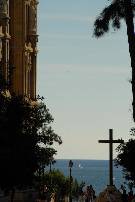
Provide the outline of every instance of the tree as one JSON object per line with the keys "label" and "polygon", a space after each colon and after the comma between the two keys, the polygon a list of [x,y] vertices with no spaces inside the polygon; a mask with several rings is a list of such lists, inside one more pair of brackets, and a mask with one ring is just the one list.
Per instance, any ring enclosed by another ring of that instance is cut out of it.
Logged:
{"label": "tree", "polygon": [[48,164],[50,159],[57,151],[53,147],[54,142],[61,144],[62,142],[61,138],[54,132],[50,124],[53,122],[53,118],[50,113],[43,101],[43,98],[38,97],[37,99],[32,101],[26,97],[21,96],[17,96],[13,94],[7,93],[8,92],[6,87],[4,87],[4,82],[3,82],[0,89],[0,188],[4,190],[12,190],[15,188],[22,188],[33,185],[34,180],[36,171],[41,168],[41,164]]}
{"label": "tree", "polygon": [[[0,132],[1,130],[0,137],[0,146],[5,152],[1,160],[0,173],[0,181],[1,187],[5,187],[9,186],[9,188],[13,186],[23,186],[31,184],[34,176],[35,171],[40,167],[39,160],[39,153],[43,159],[43,160],[46,165],[49,161],[50,156],[56,153],[56,150],[51,149],[51,145],[55,142],[62,143],[61,138],[56,134],[54,132],[49,124],[53,121],[53,119],[48,110],[46,106],[43,102],[32,103],[27,99],[20,96],[12,96],[8,98],[1,94],[0,103]],[[42,155],[44,150],[44,156]]]}
{"label": "tree", "polygon": [[[115,158],[115,163],[117,167],[118,165],[122,166],[123,173],[125,178],[128,182],[129,186],[131,186],[133,184],[135,187],[135,166],[133,165],[135,154],[135,140],[134,138],[130,138],[127,142],[120,144],[117,148],[117,150],[118,154],[116,160]],[[132,128],[130,132],[131,135],[134,136],[135,136],[135,128]]]}
{"label": "tree", "polygon": [[135,11],[135,1],[133,0],[113,0],[111,4],[107,7],[105,7],[96,20],[94,24],[94,34],[97,38],[103,36],[105,33],[109,31],[110,22],[115,31],[121,27],[121,21],[123,18],[126,24],[128,40],[130,57],[131,59],[132,77],[132,82],[131,80],[132,88],[133,100],[132,104],[133,108],[133,119],[135,122],[135,43],[134,24],[133,19]]}
{"label": "tree", "polygon": [[45,194],[48,194],[50,196],[54,194],[55,194],[55,201],[59,201],[63,199],[64,199],[65,196],[68,195],[69,191],[69,181],[68,177],[65,177],[63,173],[60,170],[56,169],[58,170],[47,171],[44,176],[41,177],[43,177],[44,185],[46,185],[48,189],[47,188],[47,193]]}
{"label": "tree", "polygon": [[[50,171],[46,171],[44,176],[42,176],[43,180],[44,180],[44,184],[48,187],[48,194],[51,195],[55,194],[55,201],[64,201],[65,196],[68,196],[70,191],[70,180],[68,176],[64,176],[64,175],[61,171],[57,169],[58,170],[53,169],[50,173]],[[79,193],[80,195],[80,190],[82,190],[82,189],[85,184],[84,182],[78,183],[79,182],[75,179],[73,179],[72,186],[72,196],[73,198],[78,199]]]}
{"label": "tree", "polygon": [[78,179],[74,179],[73,181],[72,190],[72,196],[77,199],[78,199],[80,188],[80,186],[77,180]]}

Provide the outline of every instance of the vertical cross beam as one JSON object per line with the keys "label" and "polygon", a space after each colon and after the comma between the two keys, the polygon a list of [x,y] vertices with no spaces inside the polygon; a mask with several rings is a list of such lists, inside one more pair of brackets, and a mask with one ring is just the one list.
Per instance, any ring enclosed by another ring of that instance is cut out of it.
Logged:
{"label": "vertical cross beam", "polygon": [[109,141],[110,139],[109,148],[109,160],[110,158],[109,165],[109,179],[110,185],[113,185],[113,130],[111,129],[109,129]]}
{"label": "vertical cross beam", "polygon": [[123,143],[125,142],[121,139],[115,140],[113,140],[113,129],[109,129],[109,140],[99,140],[99,143],[109,143],[109,185],[112,186],[113,184],[113,143]]}

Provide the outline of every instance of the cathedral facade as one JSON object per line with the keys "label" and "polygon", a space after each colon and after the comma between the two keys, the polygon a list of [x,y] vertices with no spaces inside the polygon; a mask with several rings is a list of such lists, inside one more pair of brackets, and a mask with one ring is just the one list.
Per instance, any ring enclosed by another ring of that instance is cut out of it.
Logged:
{"label": "cathedral facade", "polygon": [[37,10],[38,0],[0,0],[0,66],[3,75],[5,79],[11,83],[10,87],[10,91],[15,93],[17,95],[23,95],[29,98],[34,99],[36,96],[36,78],[37,44],[37,38],[38,40],[37,31]]}

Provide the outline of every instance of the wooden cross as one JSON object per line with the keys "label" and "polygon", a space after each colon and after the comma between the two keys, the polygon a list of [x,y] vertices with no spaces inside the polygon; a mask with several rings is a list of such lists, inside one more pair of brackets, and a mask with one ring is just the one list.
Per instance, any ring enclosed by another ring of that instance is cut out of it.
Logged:
{"label": "wooden cross", "polygon": [[100,140],[97,142],[102,143],[109,143],[109,185],[112,186],[113,184],[113,143],[123,143],[125,142],[121,139],[115,140],[113,140],[113,129],[109,129],[109,140]]}

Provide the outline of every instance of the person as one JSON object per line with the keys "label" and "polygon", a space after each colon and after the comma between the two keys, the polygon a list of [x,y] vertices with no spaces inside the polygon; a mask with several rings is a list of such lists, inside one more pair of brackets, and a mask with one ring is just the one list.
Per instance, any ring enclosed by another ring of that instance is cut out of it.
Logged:
{"label": "person", "polygon": [[87,186],[86,189],[85,193],[84,191],[84,196],[85,202],[89,202],[89,199],[90,195],[89,197],[90,193],[89,186]]}
{"label": "person", "polygon": [[124,188],[122,195],[122,202],[127,202],[128,198],[128,196],[125,189]]}
{"label": "person", "polygon": [[93,202],[96,201],[96,196],[94,188],[93,191]]}
{"label": "person", "polygon": [[125,189],[126,188],[122,185],[121,185],[119,190],[122,195],[123,193],[123,192]]}
{"label": "person", "polygon": [[87,186],[86,191],[84,194],[85,200],[85,202],[92,202],[93,200],[94,189],[93,189],[92,185],[88,185],[90,186]]}
{"label": "person", "polygon": [[95,191],[92,185],[90,185],[91,195],[91,201],[93,202],[93,199],[94,201],[96,197],[95,192]]}
{"label": "person", "polygon": [[127,198],[128,202],[132,202],[133,198],[134,198],[133,191],[132,190],[128,192],[128,194]]}

